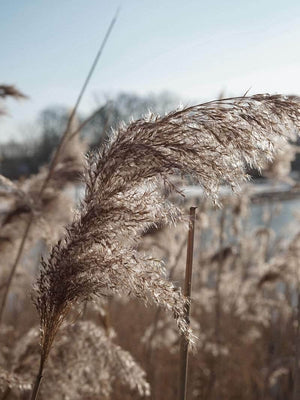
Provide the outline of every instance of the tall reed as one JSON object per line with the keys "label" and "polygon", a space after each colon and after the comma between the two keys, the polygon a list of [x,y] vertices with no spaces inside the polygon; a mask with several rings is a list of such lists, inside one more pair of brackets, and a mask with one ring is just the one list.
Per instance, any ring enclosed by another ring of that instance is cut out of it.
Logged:
{"label": "tall reed", "polygon": [[[35,300],[41,323],[41,354],[40,369],[36,382],[38,386],[47,359],[58,330],[74,305],[108,293],[130,293],[146,302],[151,301],[164,307],[172,312],[180,330],[188,340],[192,338],[191,331],[185,319],[187,300],[175,286],[164,277],[160,262],[137,252],[135,245],[143,231],[154,225],[177,222],[184,219],[182,212],[167,200],[167,192],[174,189],[170,176],[176,174],[187,174],[200,182],[208,195],[217,200],[219,183],[227,183],[234,189],[247,178],[245,168],[246,164],[260,168],[274,154],[279,138],[291,138],[300,126],[300,98],[293,96],[283,96],[255,95],[257,96],[224,99],[195,106],[173,112],[163,117],[150,115],[127,126],[122,125],[115,131],[107,145],[89,157],[84,178],[86,190],[80,209],[75,213],[73,223],[67,227],[65,237],[54,246],[48,259],[42,261],[41,273],[36,285]],[[32,395],[33,400],[36,396],[37,390]]]}
{"label": "tall reed", "polygon": [[[185,317],[187,324],[190,324],[190,307],[192,287],[192,274],[193,262],[194,242],[194,238],[196,207],[190,207],[189,221],[190,225],[189,228],[187,246],[187,250],[186,269],[185,273],[184,296],[188,299],[188,303],[186,309],[186,313]],[[187,396],[187,389],[188,367],[188,351],[189,343],[186,338],[182,335],[180,343],[180,363],[179,386],[179,391],[178,400],[186,400]]]}

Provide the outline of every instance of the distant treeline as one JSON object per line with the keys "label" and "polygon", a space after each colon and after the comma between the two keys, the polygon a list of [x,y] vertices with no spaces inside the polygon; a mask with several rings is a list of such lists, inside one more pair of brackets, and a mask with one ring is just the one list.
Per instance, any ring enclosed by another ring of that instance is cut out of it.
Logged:
{"label": "distant treeline", "polygon": [[[35,134],[20,141],[11,141],[0,146],[0,173],[11,179],[17,179],[23,176],[25,177],[34,173],[38,172],[40,167],[48,163],[54,151],[58,144],[60,138],[66,127],[70,110],[63,107],[49,107],[40,113],[33,127]],[[128,122],[131,118],[136,119],[141,117],[146,114],[150,110],[161,115],[175,108],[178,104],[178,99],[173,95],[169,93],[164,93],[157,95],[139,96],[134,94],[122,93],[112,100],[108,99],[96,111],[91,119],[82,128],[80,134],[88,141],[91,151],[101,145],[110,133],[112,128],[114,128],[122,121]],[[294,171],[300,171],[300,156],[299,153],[292,165]],[[77,115],[77,125],[79,126],[84,123],[89,116]],[[260,176],[257,171],[251,171],[251,175],[255,178]]]}
{"label": "distant treeline", "polygon": [[[34,134],[19,141],[12,141],[0,145],[0,173],[11,179],[17,179],[23,176],[25,177],[38,171],[40,167],[48,163],[66,127],[70,111],[66,108],[62,107],[49,107],[40,113],[32,128],[34,130]],[[122,121],[128,122],[132,118],[136,119],[141,117],[146,114],[150,110],[157,113],[162,114],[174,108],[178,105],[178,99],[173,95],[169,93],[162,93],[158,95],[139,96],[134,94],[121,93],[113,100],[107,99],[94,113],[93,117],[81,129],[80,133],[87,141],[91,150],[98,147],[110,133],[112,129]],[[77,115],[76,125],[79,126],[85,122],[90,116]]]}

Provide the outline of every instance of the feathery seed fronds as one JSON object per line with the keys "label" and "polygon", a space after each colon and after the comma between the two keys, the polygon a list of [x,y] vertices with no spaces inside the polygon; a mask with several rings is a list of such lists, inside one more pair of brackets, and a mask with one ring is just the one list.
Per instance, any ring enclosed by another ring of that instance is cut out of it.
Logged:
{"label": "feathery seed fronds", "polygon": [[245,164],[261,168],[266,158],[271,159],[279,138],[292,138],[300,125],[300,98],[293,96],[281,96],[257,95],[215,101],[173,112],[161,118],[151,115],[147,118],[136,121],[115,131],[109,143],[96,154],[89,159],[85,175],[86,193],[80,210],[75,216],[73,222],[67,229],[65,238],[54,246],[48,260],[43,260],[41,274],[37,282],[35,302],[41,319],[42,363],[46,361],[58,329],[73,304],[107,293],[131,293],[145,301],[151,300],[172,311],[180,329],[186,336],[190,337],[190,331],[184,319],[186,300],[179,290],[163,276],[159,263],[136,252],[134,245],[144,230],[150,226],[182,219],[182,213],[166,199],[166,195],[162,194],[161,185],[172,188],[169,178],[173,174],[187,174],[200,182],[207,194],[216,200],[220,183],[228,183],[233,189],[246,179]]}

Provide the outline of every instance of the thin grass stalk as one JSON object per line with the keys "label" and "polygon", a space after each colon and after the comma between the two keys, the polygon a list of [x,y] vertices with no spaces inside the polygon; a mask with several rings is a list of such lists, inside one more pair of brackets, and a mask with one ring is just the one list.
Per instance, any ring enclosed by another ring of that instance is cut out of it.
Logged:
{"label": "thin grass stalk", "polygon": [[[105,105],[98,108],[88,117],[80,124],[78,128],[69,135],[68,136],[68,141],[72,140],[87,124],[93,120],[98,113],[104,110],[107,106],[107,104],[105,104]],[[105,124],[103,131],[104,134],[110,122],[110,118],[108,118]]]}
{"label": "thin grass stalk", "polygon": [[52,176],[54,169],[55,168],[60,151],[67,137],[74,118],[84,93],[85,93],[88,84],[91,78],[96,66],[98,62],[112,30],[117,19],[118,14],[120,9],[118,9],[110,24],[103,40],[91,67],[86,78],[78,96],[74,107],[73,108],[68,120],[67,126],[62,137],[61,141],[60,141],[54,156],[50,165],[48,173],[40,192],[43,192]]}
{"label": "thin grass stalk", "polygon": [[[63,134],[50,164],[48,172],[40,190],[38,198],[41,198],[53,174],[55,168],[62,148],[65,141],[68,136],[69,131],[78,108],[84,93],[90,80],[101,55],[109,37],[117,19],[119,9],[118,9],[109,26],[96,56],[80,91],[74,106],[68,120],[66,128]],[[31,226],[33,222],[34,215],[35,214],[31,213],[27,222],[18,252],[13,265],[10,272],[4,294],[2,299],[0,311],[0,325],[1,325],[7,300],[8,295],[12,282],[14,276],[18,265],[22,255],[24,248]],[[79,130],[76,130],[76,134],[78,134]],[[75,136],[75,132],[72,136]]]}
{"label": "thin grass stalk", "polygon": [[38,395],[39,390],[41,382],[43,376],[44,362],[41,360],[38,373],[36,377],[36,378],[33,389],[31,395],[30,400],[36,400]]}
{"label": "thin grass stalk", "polygon": [[[189,226],[187,246],[187,250],[186,269],[185,275],[184,294],[188,299],[188,303],[186,307],[185,319],[188,325],[190,324],[190,306],[191,298],[192,276],[193,255],[194,245],[194,233],[195,219],[196,207],[190,207]],[[188,362],[188,352],[189,342],[187,338],[183,335],[181,335],[180,346],[180,365],[179,388],[179,393],[178,400],[186,400],[187,390],[187,384]]]}

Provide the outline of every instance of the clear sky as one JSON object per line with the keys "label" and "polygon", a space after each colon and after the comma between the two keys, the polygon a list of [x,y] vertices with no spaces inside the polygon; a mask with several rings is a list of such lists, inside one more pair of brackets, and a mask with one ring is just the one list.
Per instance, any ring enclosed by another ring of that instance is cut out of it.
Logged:
{"label": "clear sky", "polygon": [[121,6],[119,17],[96,71],[90,83],[80,110],[86,114],[96,106],[96,98],[106,94],[112,95],[122,91],[133,91],[141,94],[168,90],[177,93],[185,105],[217,97],[221,91],[228,95],[240,95],[250,88],[250,94],[266,92],[300,94],[300,0],[218,0],[210,1],[196,0],[107,0],[2,0],[0,4],[0,83],[14,84],[30,97],[29,101],[15,102],[9,101],[7,105],[11,116],[1,119],[0,141],[20,137],[23,127],[37,116],[39,111],[50,105],[61,105],[72,106],[105,32],[117,8]]}

